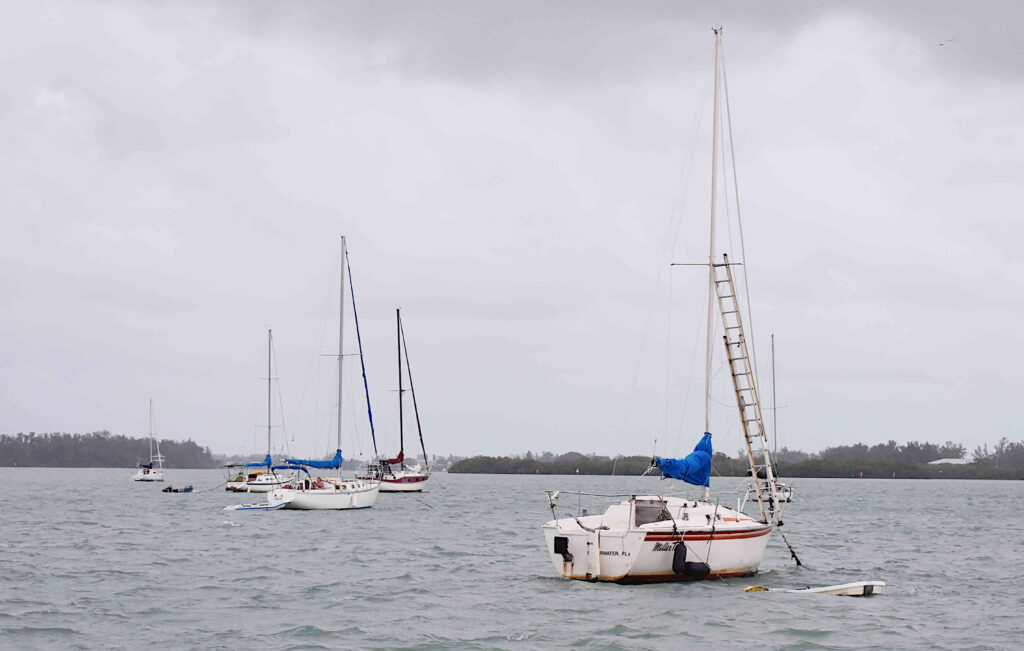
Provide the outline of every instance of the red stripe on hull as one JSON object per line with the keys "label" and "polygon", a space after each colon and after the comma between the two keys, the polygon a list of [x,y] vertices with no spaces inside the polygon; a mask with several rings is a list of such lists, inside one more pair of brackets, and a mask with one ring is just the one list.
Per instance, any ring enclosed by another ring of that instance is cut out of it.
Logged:
{"label": "red stripe on hull", "polygon": [[686,533],[681,536],[679,534],[665,533],[648,533],[645,537],[645,542],[678,542],[681,538],[687,541],[732,540],[761,537],[769,534],[772,527],[765,527],[757,530],[731,531],[717,531],[713,534],[709,532]]}
{"label": "red stripe on hull", "polygon": [[381,481],[385,483],[392,484],[414,483],[418,483],[426,481],[427,477],[405,477],[407,478],[395,479],[382,479]]}

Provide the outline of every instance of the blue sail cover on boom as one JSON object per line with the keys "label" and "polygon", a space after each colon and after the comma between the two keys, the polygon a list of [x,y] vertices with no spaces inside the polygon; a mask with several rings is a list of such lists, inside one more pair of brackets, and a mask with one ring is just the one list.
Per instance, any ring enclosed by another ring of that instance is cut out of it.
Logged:
{"label": "blue sail cover on boom", "polygon": [[661,473],[663,478],[671,478],[678,479],[693,485],[709,486],[711,463],[713,452],[710,433],[705,432],[702,438],[695,447],[693,452],[682,459],[675,459],[654,457],[652,463],[657,466]]}
{"label": "blue sail cover on boom", "polygon": [[342,452],[339,448],[332,459],[326,461],[320,460],[312,460],[294,459],[286,458],[285,461],[290,464],[295,464],[307,466],[312,468],[325,469],[333,469],[340,468],[343,460]]}
{"label": "blue sail cover on boom", "polygon": [[265,467],[270,468],[272,465],[272,457],[268,454],[263,461],[255,462],[248,462],[244,464],[244,467]]}

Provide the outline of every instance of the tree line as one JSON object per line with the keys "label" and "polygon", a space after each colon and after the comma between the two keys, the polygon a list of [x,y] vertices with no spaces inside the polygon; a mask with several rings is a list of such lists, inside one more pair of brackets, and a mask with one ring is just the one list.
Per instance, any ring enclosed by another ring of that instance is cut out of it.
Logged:
{"label": "tree line", "polygon": [[[892,441],[872,446],[861,444],[831,447],[817,453],[780,449],[774,460],[779,477],[951,478],[992,479],[1024,479],[1024,442],[1012,442],[1004,437],[990,450],[987,445],[975,449],[970,463],[933,465],[928,462],[944,459],[966,459],[966,449],[958,443],[947,442],[943,445],[913,441],[902,444]],[[532,474],[639,475],[647,469],[651,460],[648,456],[611,457],[573,452],[557,456],[547,451],[538,455],[528,452],[523,455],[498,457],[478,456],[454,462],[448,471],[455,473],[508,474]],[[746,476],[750,470],[745,450],[732,457],[719,451],[714,453],[712,463],[712,476]]]}
{"label": "tree line", "polygon": [[[85,434],[57,433],[21,433],[14,435],[0,435],[0,466],[53,467],[134,467],[141,463],[148,463],[150,459],[150,439],[113,435],[108,430]],[[178,441],[163,439],[159,443],[160,451],[166,459],[164,465],[168,468],[214,468],[217,464],[209,448],[200,446],[192,440]]]}

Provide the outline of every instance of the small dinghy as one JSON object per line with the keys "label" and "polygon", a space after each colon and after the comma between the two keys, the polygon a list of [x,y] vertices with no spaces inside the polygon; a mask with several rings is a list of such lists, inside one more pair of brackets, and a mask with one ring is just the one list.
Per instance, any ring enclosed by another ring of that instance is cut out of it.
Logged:
{"label": "small dinghy", "polygon": [[256,510],[275,510],[284,507],[287,503],[287,501],[278,501],[274,502],[265,502],[249,504],[239,504],[226,507],[222,510],[229,511]]}
{"label": "small dinghy", "polygon": [[778,592],[808,594],[825,594],[845,596],[869,596],[883,594],[885,583],[881,581],[864,581],[821,587],[809,587],[802,589],[788,589],[768,588],[760,586],[752,586],[745,588],[745,592]]}
{"label": "small dinghy", "polygon": [[189,493],[193,492],[193,486],[189,485],[184,487],[177,488],[172,486],[168,486],[163,489],[162,488],[162,492],[169,493]]}

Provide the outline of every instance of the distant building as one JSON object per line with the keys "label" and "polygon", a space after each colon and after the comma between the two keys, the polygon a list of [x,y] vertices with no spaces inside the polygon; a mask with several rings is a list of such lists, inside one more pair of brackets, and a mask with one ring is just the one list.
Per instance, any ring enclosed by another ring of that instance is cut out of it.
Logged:
{"label": "distant building", "polygon": [[942,464],[959,465],[963,465],[971,463],[971,460],[967,459],[957,458],[947,458],[945,459],[940,459],[929,462],[928,461],[928,465],[938,465]]}

